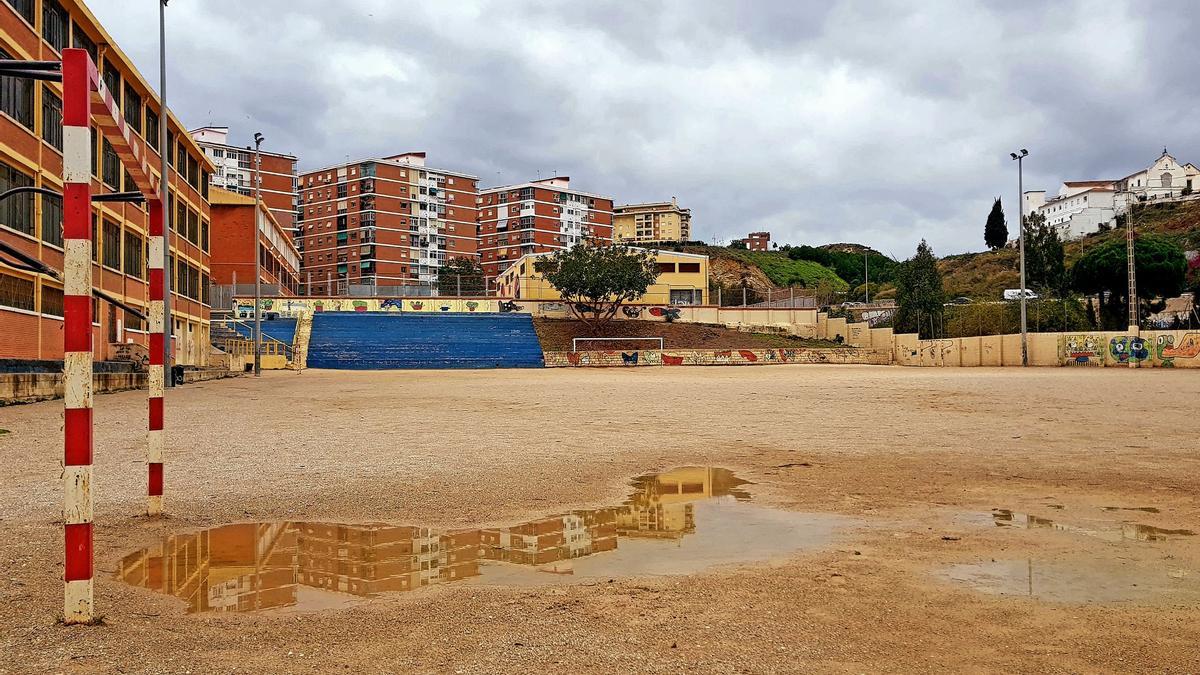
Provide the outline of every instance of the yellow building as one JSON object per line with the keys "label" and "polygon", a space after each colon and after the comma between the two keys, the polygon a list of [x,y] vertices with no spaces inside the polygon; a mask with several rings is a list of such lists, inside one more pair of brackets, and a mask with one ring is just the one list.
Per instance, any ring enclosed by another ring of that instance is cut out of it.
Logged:
{"label": "yellow building", "polygon": [[639,243],[674,241],[673,242],[691,241],[690,209],[680,208],[674,198],[669,202],[623,205],[614,207],[613,224],[613,241]]}
{"label": "yellow building", "polygon": [[[638,302],[642,303],[684,305],[699,305],[708,304],[708,283],[709,261],[707,256],[669,251],[653,251],[659,271],[657,279]],[[551,253],[528,254],[519,259],[496,278],[499,296],[525,300],[542,300],[551,301],[562,300],[561,294],[533,268],[536,260]]]}

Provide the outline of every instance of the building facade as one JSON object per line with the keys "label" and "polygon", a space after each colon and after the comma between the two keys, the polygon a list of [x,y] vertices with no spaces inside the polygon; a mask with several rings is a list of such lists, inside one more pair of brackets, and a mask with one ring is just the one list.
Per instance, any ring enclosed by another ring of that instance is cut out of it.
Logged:
{"label": "building facade", "polygon": [[621,205],[613,209],[613,241],[631,243],[680,242],[691,241],[691,210],[679,207],[675,198],[668,202]]}
{"label": "building facade", "polygon": [[[216,167],[211,178],[211,185],[246,196],[253,196],[256,153],[252,147],[238,147],[228,143],[228,127],[202,127],[189,132]],[[279,225],[287,232],[289,237],[294,237],[296,216],[299,205],[296,168],[297,158],[293,155],[261,151],[261,198]]]}
{"label": "building facade", "polygon": [[260,261],[260,276],[264,295],[294,296],[300,292],[300,260],[290,232],[284,229],[275,218],[275,212],[262,203],[258,206],[258,219],[255,219],[255,198],[210,186],[211,226],[211,278],[214,285],[240,287],[233,294],[253,294],[255,263],[254,231],[258,232],[258,253]]}
{"label": "building facade", "polygon": [[542,180],[481,190],[478,215],[479,258],[486,278],[493,279],[523,256],[567,248],[584,241],[611,242],[613,237],[613,199],[572,189],[569,177],[555,177]]}
{"label": "building facade", "polygon": [[440,266],[456,256],[476,260],[477,177],[464,173],[426,167],[423,151],[344,164],[303,173],[300,178],[301,201],[298,247],[301,257],[302,282],[309,293],[344,294],[354,285],[387,295],[389,288],[418,286],[432,288],[436,283]]}
{"label": "building facade", "polygon": [[[659,275],[638,303],[685,305],[702,305],[708,302],[708,284],[709,260],[707,256],[669,251],[653,251]],[[533,268],[536,260],[551,253],[545,252],[522,256],[500,274],[495,281],[499,296],[525,300],[536,300],[551,301],[562,300],[561,294]]]}
{"label": "building facade", "polygon": [[769,251],[771,236],[769,232],[752,232],[745,238],[737,240],[745,245],[748,250],[755,251]]}
{"label": "building facade", "polygon": [[1181,164],[1164,149],[1163,153],[1147,168],[1119,179],[1065,181],[1055,196],[1046,200],[1044,191],[1031,191],[1026,193],[1026,205],[1031,208],[1025,213],[1036,212],[1045,217],[1047,224],[1056,227],[1064,238],[1075,239],[1096,232],[1102,227],[1114,225],[1116,217],[1126,211],[1131,203],[1188,198],[1200,189],[1200,169],[1193,164]]}
{"label": "building facade", "polygon": [[[174,115],[163,115],[151,86],[82,2],[70,0],[27,0],[0,3],[0,58],[61,61],[61,50],[69,46],[88,50],[129,129],[144,144],[152,171],[157,176],[160,124],[168,124],[167,154],[173,169],[169,176],[170,262],[173,348],[176,364],[206,365],[209,354],[209,221],[208,185],[213,166]],[[0,191],[19,186],[34,186],[63,191],[62,84],[7,77],[0,82]],[[63,288],[60,282],[6,265],[0,257],[0,359],[63,359]],[[93,286],[145,314],[149,303],[147,260],[149,253],[148,206],[129,203],[93,203]],[[0,202],[0,239],[57,270],[63,267],[62,199],[26,193]],[[114,305],[94,300],[94,359],[108,359],[115,343],[149,344],[144,320]],[[110,143],[101,137],[93,124],[93,194],[137,190]]]}

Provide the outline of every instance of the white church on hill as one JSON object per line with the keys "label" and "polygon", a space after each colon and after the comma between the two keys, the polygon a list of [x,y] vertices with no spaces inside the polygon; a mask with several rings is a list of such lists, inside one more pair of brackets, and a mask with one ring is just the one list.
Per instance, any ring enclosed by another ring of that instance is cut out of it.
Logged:
{"label": "white church on hill", "polygon": [[1108,180],[1065,181],[1056,195],[1047,200],[1045,191],[1026,191],[1023,196],[1022,214],[1026,216],[1035,212],[1044,216],[1047,223],[1058,228],[1065,239],[1074,239],[1098,231],[1102,225],[1113,225],[1117,215],[1124,213],[1131,201],[1175,200],[1194,197],[1200,199],[1200,168],[1193,164],[1181,164],[1165,150],[1150,167],[1120,179]]}

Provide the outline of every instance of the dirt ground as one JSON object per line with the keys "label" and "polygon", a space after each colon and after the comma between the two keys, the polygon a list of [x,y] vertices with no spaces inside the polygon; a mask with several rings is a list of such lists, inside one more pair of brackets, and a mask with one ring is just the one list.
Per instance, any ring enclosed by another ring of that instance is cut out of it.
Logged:
{"label": "dirt ground", "polygon": [[[1123,602],[1081,603],[992,595],[944,579],[947,565],[1001,561],[1064,566],[1100,561],[1169,569],[1188,584],[1200,577],[1200,536],[1160,541],[1108,540],[1077,529],[995,527],[990,511],[1001,508],[1057,519],[1200,530],[1200,462],[1192,407],[1200,396],[1200,377],[1187,371],[1104,369],[934,369],[852,366],[780,366],[755,368],[586,369],[438,372],[283,372],[191,385],[168,392],[167,518],[138,516],[143,504],[145,393],[129,392],[96,397],[96,604],[104,625],[72,628],[55,623],[61,611],[61,401],[0,409],[0,493],[0,672],[798,672],[1195,672],[1200,670],[1200,610],[1194,596],[1164,595]],[[234,522],[273,520],[380,521],[450,528],[509,524],[570,509],[619,504],[634,475],[684,464],[732,468],[758,504],[850,516],[858,523],[827,548],[759,564],[727,566],[692,575],[625,578],[545,588],[445,584],[375,597],[363,605],[307,614],[185,614],[183,602],[113,579],[120,557],[170,534]],[[1102,511],[1111,506],[1159,511]]]}
{"label": "dirt ground", "polygon": [[[829,348],[841,346],[831,341],[807,339],[792,336],[742,332],[715,325],[614,320],[595,334],[581,321],[558,319],[534,319],[534,325],[543,349],[547,351],[571,351],[573,337],[603,337],[608,338],[637,337],[663,337],[666,349],[762,349],[796,347],[820,347]],[[617,340],[596,343],[595,348],[604,350],[657,348],[657,344],[640,340],[623,341]]]}

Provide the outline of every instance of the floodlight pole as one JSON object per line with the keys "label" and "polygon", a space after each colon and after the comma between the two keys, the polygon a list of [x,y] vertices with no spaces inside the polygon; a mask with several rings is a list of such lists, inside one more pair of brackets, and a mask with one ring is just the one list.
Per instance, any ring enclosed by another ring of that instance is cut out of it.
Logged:
{"label": "floodlight pole", "polygon": [[1028,366],[1027,315],[1025,241],[1023,206],[1023,159],[1029,154],[1027,150],[1023,148],[1018,153],[1010,153],[1012,159],[1018,161],[1018,184],[1019,188],[1017,204],[1018,212],[1019,242],[1020,294],[1021,344],[1022,360],[1022,366]]}
{"label": "floodlight pole", "polygon": [[261,154],[260,147],[265,138],[261,133],[254,133],[255,147],[255,200],[254,217],[252,221],[254,229],[253,238],[255,266],[254,347],[254,374],[256,378],[261,376],[261,272],[261,257],[259,249],[261,196]]}

